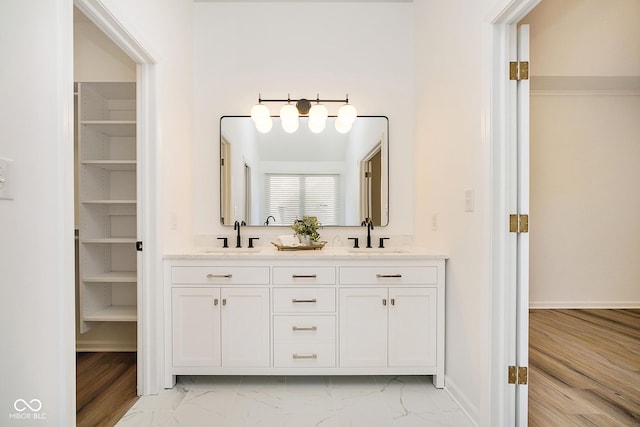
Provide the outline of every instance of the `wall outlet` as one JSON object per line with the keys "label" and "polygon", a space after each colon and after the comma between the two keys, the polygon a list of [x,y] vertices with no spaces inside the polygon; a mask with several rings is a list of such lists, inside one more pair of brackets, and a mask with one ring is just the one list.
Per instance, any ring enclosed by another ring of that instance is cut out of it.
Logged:
{"label": "wall outlet", "polygon": [[0,199],[13,200],[12,186],[13,188],[13,176],[11,172],[13,160],[8,159],[4,158],[0,158]]}

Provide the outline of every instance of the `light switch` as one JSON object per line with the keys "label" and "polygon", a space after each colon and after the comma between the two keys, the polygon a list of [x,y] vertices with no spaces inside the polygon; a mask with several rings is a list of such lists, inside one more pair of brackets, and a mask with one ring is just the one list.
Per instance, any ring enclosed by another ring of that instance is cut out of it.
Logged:
{"label": "light switch", "polygon": [[4,158],[0,158],[0,199],[12,200],[13,196],[12,192],[13,182],[11,171],[13,160],[8,159]]}
{"label": "light switch", "polygon": [[464,206],[465,213],[466,212],[473,212],[474,210],[474,189],[466,189],[464,193],[465,208]]}

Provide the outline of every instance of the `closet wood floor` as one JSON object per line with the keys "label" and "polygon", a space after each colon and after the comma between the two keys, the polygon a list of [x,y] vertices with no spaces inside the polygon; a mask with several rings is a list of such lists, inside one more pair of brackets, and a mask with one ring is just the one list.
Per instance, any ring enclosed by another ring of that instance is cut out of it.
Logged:
{"label": "closet wood floor", "polygon": [[138,399],[136,392],[136,353],[86,353],[76,353],[76,422],[78,427],[114,426]]}
{"label": "closet wood floor", "polygon": [[530,310],[529,389],[529,426],[640,426],[640,310],[591,310],[583,309],[561,310],[537,310]]}

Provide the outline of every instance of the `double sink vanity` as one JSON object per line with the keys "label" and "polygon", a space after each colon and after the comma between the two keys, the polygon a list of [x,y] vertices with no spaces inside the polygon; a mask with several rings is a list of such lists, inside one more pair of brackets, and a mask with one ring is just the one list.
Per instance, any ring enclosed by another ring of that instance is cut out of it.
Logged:
{"label": "double sink vanity", "polygon": [[321,250],[283,251],[264,248],[199,249],[165,256],[164,267],[165,287],[165,387],[173,387],[176,375],[432,375],[435,387],[444,388],[445,256],[433,255],[415,249],[326,247]]}

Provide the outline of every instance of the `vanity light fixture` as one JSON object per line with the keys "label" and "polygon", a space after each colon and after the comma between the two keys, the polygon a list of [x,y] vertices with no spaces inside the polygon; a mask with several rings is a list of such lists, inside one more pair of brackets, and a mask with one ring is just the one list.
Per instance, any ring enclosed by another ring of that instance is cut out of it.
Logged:
{"label": "vanity light fixture", "polygon": [[280,114],[283,130],[288,133],[293,133],[299,128],[299,116],[308,116],[308,126],[313,133],[320,133],[325,129],[328,116],[328,109],[321,103],[345,103],[339,108],[335,124],[336,130],[341,133],[347,133],[351,128],[353,123],[357,117],[357,111],[355,107],[349,103],[348,95],[343,99],[320,99],[318,94],[315,100],[311,101],[305,98],[295,99],[291,99],[289,95],[286,99],[262,99],[259,94],[258,102],[251,110],[251,115],[256,127],[259,132],[266,133],[270,131],[273,125],[269,109],[262,103],[269,102],[287,102],[280,108]]}

